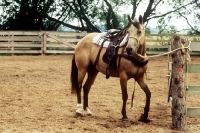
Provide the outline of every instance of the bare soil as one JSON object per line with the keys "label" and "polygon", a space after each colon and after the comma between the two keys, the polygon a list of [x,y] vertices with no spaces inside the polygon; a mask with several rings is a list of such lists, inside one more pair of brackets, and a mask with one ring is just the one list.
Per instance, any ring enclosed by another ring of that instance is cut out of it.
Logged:
{"label": "bare soil", "polygon": [[[167,102],[168,87],[167,85],[168,81],[166,76],[168,72],[167,64],[168,60],[167,56],[154,58],[149,61],[149,66],[147,72],[148,85],[152,93],[150,110],[149,115],[150,123],[144,123],[137,121],[143,112],[145,101],[145,97],[144,93],[136,83],[135,85],[133,79],[128,82],[128,90],[129,98],[127,104],[127,114],[130,120],[129,122],[123,122],[119,120],[122,116],[121,115],[122,99],[120,86],[118,78],[114,78],[106,79],[104,74],[99,73],[91,90],[89,96],[89,104],[90,108],[94,115],[91,117],[85,115],[79,118],[74,118],[76,107],[76,96],[71,94],[70,83],[71,55],[65,55],[61,56],[0,56],[0,132],[5,133],[16,133],[39,132],[53,133],[57,132],[70,133],[94,132],[105,133],[131,132],[144,133],[164,133],[175,132],[172,128],[171,108]],[[200,118],[187,118],[187,132],[190,133],[200,132]],[[200,95],[187,96],[187,106],[200,106]],[[189,75],[189,83],[198,84],[200,75],[196,74],[194,75]],[[133,108],[131,108],[131,96],[134,88],[134,84],[136,88]],[[196,57],[192,57],[192,62],[200,62],[200,57]]]}

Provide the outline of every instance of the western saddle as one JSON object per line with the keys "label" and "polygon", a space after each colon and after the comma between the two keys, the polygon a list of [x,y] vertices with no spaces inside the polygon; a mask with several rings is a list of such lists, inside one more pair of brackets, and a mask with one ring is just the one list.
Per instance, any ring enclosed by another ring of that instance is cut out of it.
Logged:
{"label": "western saddle", "polygon": [[[106,50],[106,51],[103,56],[103,61],[107,63],[106,76],[107,80],[110,76],[110,73],[112,68],[116,69],[117,67],[116,60],[118,56],[118,50],[120,46],[120,44],[124,38],[127,34],[127,30],[126,29],[122,30],[117,30],[113,31],[109,30],[106,35],[102,37],[105,40],[102,43],[100,47],[95,61],[94,63],[95,67],[99,59],[100,53],[103,47],[105,41],[109,41],[110,42]],[[125,43],[127,44],[127,40]]]}

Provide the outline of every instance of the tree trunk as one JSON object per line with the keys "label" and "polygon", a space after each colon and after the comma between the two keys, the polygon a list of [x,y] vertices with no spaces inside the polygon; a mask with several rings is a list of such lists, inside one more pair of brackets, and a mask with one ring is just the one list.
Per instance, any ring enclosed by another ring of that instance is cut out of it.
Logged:
{"label": "tree trunk", "polygon": [[[186,50],[184,49],[180,50],[179,50],[171,54],[172,58],[172,79],[171,88],[170,88],[172,92],[172,125],[173,129],[177,130],[182,131],[186,130],[187,123],[186,119],[187,115],[186,104],[186,85],[185,81],[186,75],[186,65],[187,61],[186,56]],[[172,46],[172,50],[182,47],[185,43],[185,39],[181,36],[175,35],[173,37]]]}

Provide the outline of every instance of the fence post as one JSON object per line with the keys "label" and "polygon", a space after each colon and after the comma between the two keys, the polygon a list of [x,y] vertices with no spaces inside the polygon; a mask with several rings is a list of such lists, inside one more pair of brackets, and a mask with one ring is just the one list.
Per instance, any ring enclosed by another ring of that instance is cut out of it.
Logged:
{"label": "fence post", "polygon": [[43,42],[42,55],[45,55],[46,51],[46,43],[47,42],[46,38],[47,40],[46,36],[46,32],[44,32],[43,35]]}
{"label": "fence post", "polygon": [[[180,50],[179,50],[171,54],[172,60],[172,81],[170,89],[171,89],[172,93],[172,126],[174,130],[177,130],[182,131],[186,130],[187,124],[186,118],[187,118],[186,99],[186,85],[185,81],[186,75],[186,65],[187,61],[186,56],[186,50],[184,49]],[[184,43],[185,45],[185,40],[183,36],[174,35],[172,38],[172,44],[171,46],[172,50],[183,47]]]}
{"label": "fence post", "polygon": [[14,56],[14,45],[13,47],[14,43],[14,34],[12,32],[11,37],[11,44],[12,48],[11,46],[12,56]]}

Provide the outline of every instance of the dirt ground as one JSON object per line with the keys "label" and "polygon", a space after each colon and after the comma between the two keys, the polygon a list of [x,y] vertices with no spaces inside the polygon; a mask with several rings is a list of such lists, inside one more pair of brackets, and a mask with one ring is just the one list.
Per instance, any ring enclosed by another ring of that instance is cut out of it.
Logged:
{"label": "dirt ground", "polygon": [[[91,90],[89,97],[89,104],[90,108],[94,115],[91,117],[85,115],[80,118],[74,118],[76,107],[76,95],[71,95],[70,84],[71,55],[64,55],[62,56],[0,56],[0,133],[27,133],[32,132],[61,133],[77,133],[88,132],[114,133],[123,132],[127,133],[131,132],[144,133],[163,133],[176,132],[170,128],[172,128],[171,111],[169,104],[167,102],[167,95],[168,91],[167,84],[167,64],[168,60],[167,56],[163,57],[154,58],[149,61],[149,66],[147,72],[148,85],[152,93],[151,103],[149,117],[152,121],[149,123],[144,123],[137,121],[143,111],[145,100],[145,96],[143,92],[137,84],[133,106],[131,109],[131,97],[134,86],[134,80],[130,80],[128,83],[128,90],[129,98],[127,104],[127,114],[131,122],[122,122],[118,119],[122,118],[121,114],[122,100],[120,86],[118,78],[111,78],[107,80],[103,74],[99,74]],[[200,118],[187,118],[187,132],[190,133],[200,132]],[[200,106],[200,95],[187,96],[187,106]],[[193,84],[198,84],[199,80],[198,75],[193,76],[189,75],[190,82]],[[200,62],[200,57],[192,57],[192,62]]]}

